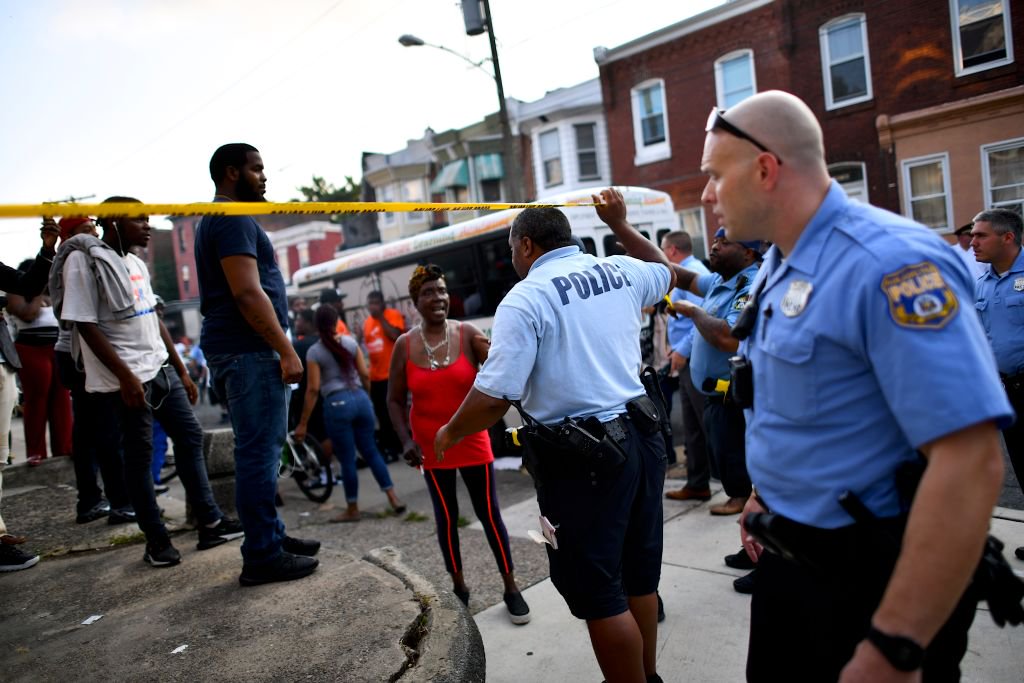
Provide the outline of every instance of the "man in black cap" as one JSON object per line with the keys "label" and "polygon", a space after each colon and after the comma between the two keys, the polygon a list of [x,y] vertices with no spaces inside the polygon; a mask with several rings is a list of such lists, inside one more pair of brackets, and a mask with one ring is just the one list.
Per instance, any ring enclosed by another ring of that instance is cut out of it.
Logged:
{"label": "man in black cap", "polygon": [[353,336],[346,323],[344,312],[343,299],[346,295],[333,288],[326,288],[320,291],[319,302],[322,305],[326,304],[331,306],[338,312],[338,319],[336,331],[338,335]]}
{"label": "man in black cap", "polygon": [[[728,500],[708,508],[711,515],[733,515],[741,512],[751,492],[751,484],[746,466],[745,435],[745,421],[742,409],[729,399],[726,389],[730,374],[728,359],[738,350],[738,341],[730,335],[730,331],[749,297],[749,292],[761,261],[760,242],[739,242],[726,239],[724,227],[716,232],[710,251],[710,274],[697,276],[690,282],[688,290],[704,299],[701,307],[683,299],[674,303],[675,311],[693,320],[697,333],[693,336],[689,365],[693,385],[704,395],[704,421],[710,455],[715,460]],[[742,569],[754,567],[741,548],[737,554],[725,557],[726,565]],[[736,580],[734,587],[738,592],[749,593],[752,587],[752,574]]]}

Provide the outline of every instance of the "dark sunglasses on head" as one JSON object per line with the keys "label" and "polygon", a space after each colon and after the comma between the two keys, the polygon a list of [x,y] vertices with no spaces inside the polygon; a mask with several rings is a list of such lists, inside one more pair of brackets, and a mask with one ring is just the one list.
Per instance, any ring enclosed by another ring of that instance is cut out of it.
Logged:
{"label": "dark sunglasses on head", "polygon": [[746,140],[754,145],[763,152],[770,154],[776,158],[781,166],[782,162],[780,157],[752,136],[739,128],[724,118],[724,111],[714,106],[709,115],[706,126],[706,132],[710,132],[714,130],[722,130],[738,138]]}

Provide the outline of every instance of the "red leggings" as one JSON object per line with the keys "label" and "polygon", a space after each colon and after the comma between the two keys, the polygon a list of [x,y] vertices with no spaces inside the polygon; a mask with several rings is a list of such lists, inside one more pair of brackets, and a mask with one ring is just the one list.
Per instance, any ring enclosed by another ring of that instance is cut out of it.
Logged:
{"label": "red leggings", "polygon": [[50,429],[51,451],[54,456],[72,454],[72,415],[70,393],[59,381],[54,346],[37,346],[15,343],[23,368],[18,372],[24,396],[24,430],[27,456],[45,457],[47,452],[46,445],[46,426],[49,421]]}

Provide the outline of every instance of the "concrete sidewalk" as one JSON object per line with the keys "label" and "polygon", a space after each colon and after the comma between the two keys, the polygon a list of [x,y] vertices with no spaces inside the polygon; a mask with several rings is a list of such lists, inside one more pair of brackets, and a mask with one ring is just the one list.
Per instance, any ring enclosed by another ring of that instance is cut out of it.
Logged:
{"label": "concrete sidewalk", "polygon": [[[744,680],[749,617],[749,597],[735,593],[731,581],[745,573],[725,567],[721,558],[740,549],[736,517],[711,517],[706,506],[724,500],[724,493],[718,492],[710,503],[700,504],[665,501],[664,556],[660,591],[668,617],[659,627],[658,670],[664,681],[734,682]],[[528,681],[599,682],[602,677],[593,654],[584,622],[574,619],[548,578],[523,592],[533,612],[531,624],[519,628],[510,623],[503,603],[494,606],[474,616],[485,645],[488,683]],[[971,631],[969,649],[963,661],[963,681],[983,683],[1018,683],[1024,679],[1024,628],[997,628],[982,603]],[[1006,543],[1013,568],[1020,574],[1024,571],[1024,563],[1012,557],[1012,548],[1024,545],[1024,511],[997,507],[991,531]],[[526,501],[502,512],[510,534],[525,537],[528,529],[538,529],[536,501]],[[677,488],[683,481],[668,481],[665,490]]]}

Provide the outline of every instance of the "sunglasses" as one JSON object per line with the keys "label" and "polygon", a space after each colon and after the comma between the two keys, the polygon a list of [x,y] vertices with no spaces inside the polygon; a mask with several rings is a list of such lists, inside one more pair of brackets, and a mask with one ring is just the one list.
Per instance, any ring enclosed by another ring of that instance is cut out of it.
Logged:
{"label": "sunglasses", "polygon": [[752,136],[739,128],[724,118],[724,111],[714,106],[709,115],[706,126],[705,131],[710,132],[714,130],[722,130],[738,138],[746,140],[754,145],[763,152],[770,154],[776,158],[781,166],[782,162],[780,157]]}

